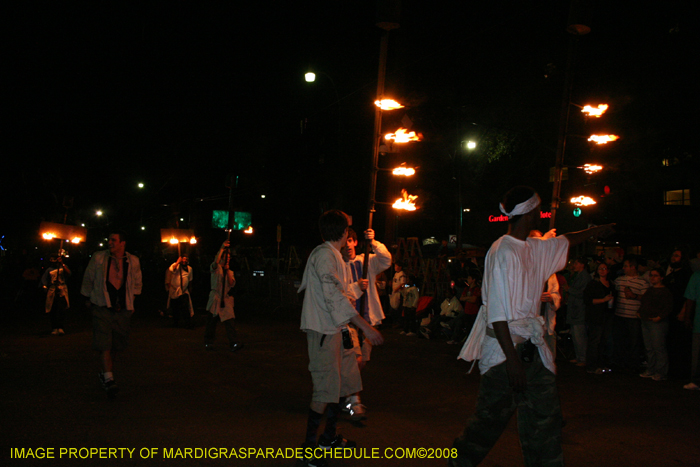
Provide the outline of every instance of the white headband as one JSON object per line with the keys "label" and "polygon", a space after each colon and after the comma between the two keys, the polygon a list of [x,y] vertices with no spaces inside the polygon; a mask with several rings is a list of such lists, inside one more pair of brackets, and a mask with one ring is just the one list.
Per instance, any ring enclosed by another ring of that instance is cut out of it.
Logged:
{"label": "white headband", "polygon": [[525,214],[531,211],[539,205],[541,201],[537,193],[535,193],[531,198],[523,202],[516,205],[511,212],[506,212],[503,203],[499,204],[500,211],[509,218],[519,215]]}

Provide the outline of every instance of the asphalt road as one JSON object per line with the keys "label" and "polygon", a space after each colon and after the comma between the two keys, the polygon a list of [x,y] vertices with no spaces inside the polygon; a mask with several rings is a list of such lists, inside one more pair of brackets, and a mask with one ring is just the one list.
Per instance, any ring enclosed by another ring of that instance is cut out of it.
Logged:
{"label": "asphalt road", "polygon": [[[50,336],[47,317],[39,315],[5,320],[0,333],[0,385],[1,393],[0,464],[4,466],[55,465],[99,466],[108,465],[294,466],[294,459],[280,457],[303,442],[311,386],[304,336],[298,329],[298,308],[276,308],[273,300],[250,297],[237,302],[238,331],[245,348],[235,354],[228,351],[223,326],[217,330],[217,350],[210,352],[203,349],[203,315],[194,330],[174,329],[151,307],[143,307],[135,314],[130,347],[115,363],[115,375],[121,389],[117,399],[110,402],[98,385],[96,360],[91,350],[90,318],[78,308],[69,315],[65,336]],[[385,345],[376,349],[363,374],[368,420],[360,425],[343,418],[338,430],[376,458],[332,460],[333,466],[444,466],[441,458],[401,459],[414,448],[425,448],[424,455],[444,453],[473,410],[479,379],[478,371],[468,374],[470,364],[455,359],[459,348],[437,341],[401,336],[396,329],[384,329]],[[631,373],[591,375],[565,361],[559,361],[559,385],[566,424],[563,437],[566,463],[570,466],[700,466],[700,393],[681,389],[685,381],[654,382]],[[482,466],[523,466],[514,419]],[[241,448],[272,449],[276,456],[241,458]],[[221,448],[237,450],[238,458],[193,458],[204,453],[212,457]],[[17,449],[24,449],[24,456],[54,455],[53,459],[30,458],[16,459]]]}

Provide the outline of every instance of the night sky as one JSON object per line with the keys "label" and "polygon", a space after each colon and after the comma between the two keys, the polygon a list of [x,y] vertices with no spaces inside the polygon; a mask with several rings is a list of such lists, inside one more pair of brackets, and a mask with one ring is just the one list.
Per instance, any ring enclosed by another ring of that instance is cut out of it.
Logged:
{"label": "night sky", "polygon": [[[317,244],[315,221],[323,209],[340,208],[352,214],[359,230],[365,227],[380,38],[376,2],[258,2],[255,6],[221,2],[175,2],[11,2],[2,6],[6,35],[2,72],[5,125],[3,150],[1,231],[6,246],[32,243],[40,221],[63,221],[65,197],[73,197],[67,223],[87,222],[91,227],[147,225],[150,231],[173,226],[179,216],[201,236],[222,236],[207,227],[211,209],[227,209],[229,176],[235,175],[234,207],[252,212],[259,245],[274,245],[276,224],[282,224],[285,243]],[[399,186],[380,173],[377,200],[393,200],[402,186],[419,195],[421,210],[399,219],[399,235],[444,237],[455,232],[457,178],[461,178],[465,202],[477,213],[493,213],[502,193],[513,184],[529,184],[541,191],[545,204],[552,197],[547,170],[554,165],[567,47],[567,5],[558,1],[412,1],[401,1],[400,28],[389,33],[386,93],[407,105],[405,110],[384,116],[384,130],[394,131],[406,116],[425,139],[379,161],[382,167],[405,161],[421,166],[417,178]],[[697,83],[691,72],[697,65],[698,34],[686,2],[581,1],[579,16],[592,32],[576,41],[572,101],[582,104],[607,102],[612,108],[601,121],[587,121],[572,112],[571,133],[600,129],[622,135],[619,145],[597,150],[570,137],[566,164],[583,164],[589,156],[624,172],[625,165],[660,155],[697,154]],[[489,235],[471,224],[464,235],[487,244]],[[387,207],[378,207],[375,228],[383,233]],[[480,147],[467,155],[459,143],[476,138]],[[315,84],[304,83],[303,74],[311,67],[318,75]],[[92,213],[101,207],[108,217],[98,221]]]}

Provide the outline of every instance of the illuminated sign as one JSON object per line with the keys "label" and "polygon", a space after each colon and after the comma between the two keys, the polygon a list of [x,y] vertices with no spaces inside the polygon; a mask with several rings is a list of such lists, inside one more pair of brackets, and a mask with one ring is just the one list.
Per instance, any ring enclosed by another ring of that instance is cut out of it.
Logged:
{"label": "illuminated sign", "polygon": [[[504,215],[495,216],[491,215],[487,218],[489,222],[506,222],[508,221],[508,217]],[[552,213],[543,211],[541,212],[540,213],[540,218],[543,219],[551,219]]]}

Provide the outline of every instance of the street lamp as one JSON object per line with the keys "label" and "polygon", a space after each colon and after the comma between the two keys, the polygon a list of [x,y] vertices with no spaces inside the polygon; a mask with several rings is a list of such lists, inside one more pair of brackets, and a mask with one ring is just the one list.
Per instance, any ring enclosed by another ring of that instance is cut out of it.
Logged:
{"label": "street lamp", "polygon": [[311,72],[308,72],[304,75],[306,83],[307,82],[315,82],[316,77],[315,73]]}

